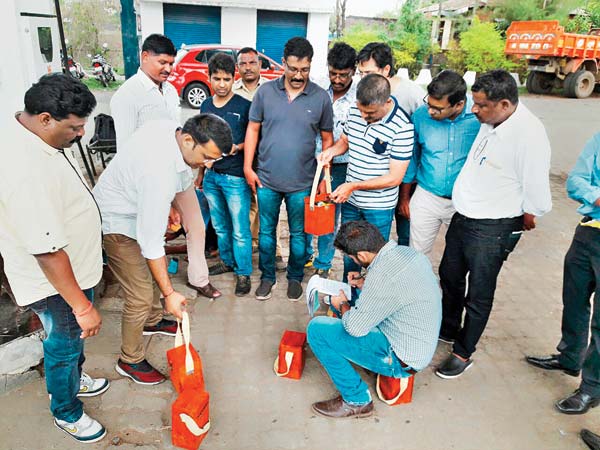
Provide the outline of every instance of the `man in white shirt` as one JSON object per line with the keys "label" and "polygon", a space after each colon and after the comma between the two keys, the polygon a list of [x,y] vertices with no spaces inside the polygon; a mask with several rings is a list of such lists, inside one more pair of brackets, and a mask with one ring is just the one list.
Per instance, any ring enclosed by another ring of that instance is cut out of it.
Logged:
{"label": "man in white shirt", "polygon": [[[402,111],[406,114],[409,119],[416,110],[422,105],[426,92],[422,87],[411,81],[394,76],[395,72],[393,56],[391,48],[386,44],[381,42],[374,42],[367,44],[357,55],[359,75],[364,76],[371,73],[378,73],[386,77],[390,83],[391,87],[391,93],[396,99]],[[399,244],[409,246],[410,226],[411,221],[395,210],[396,228]],[[414,190],[412,188],[411,195]]]}
{"label": "man in white shirt", "polygon": [[[452,199],[456,210],[446,235],[446,246],[439,270],[443,295],[443,319],[439,339],[453,344],[453,351],[435,373],[442,378],[456,378],[472,365],[471,356],[485,328],[492,308],[497,278],[504,261],[515,247],[523,232],[535,228],[535,218],[549,212],[552,206],[549,182],[550,146],[543,124],[518,99],[517,85],[509,73],[503,70],[494,70],[481,76],[472,87],[473,101],[472,110],[482,125],[453,188]],[[465,296],[467,272],[468,276],[468,291]],[[463,310],[466,315],[462,322]]]}
{"label": "man in white shirt", "polygon": [[167,227],[170,206],[177,193],[183,191],[192,181],[191,168],[203,167],[221,159],[232,150],[231,132],[226,122],[213,115],[196,115],[180,128],[177,122],[168,120],[150,121],[137,130],[126,142],[100,178],[94,190],[94,195],[102,213],[104,244],[109,266],[123,287],[125,302],[123,309],[121,354],[116,366],[117,372],[139,384],[152,385],[165,381],[164,376],[150,365],[145,358],[143,336],[149,334],[174,334],[176,323],[163,318],[160,294],[165,298],[165,310],[181,318],[181,307],[186,301],[184,296],[174,290],[168,274],[164,248],[164,231]]}
{"label": "man in white shirt", "polygon": [[[122,151],[125,143],[140,126],[151,120],[168,119],[180,122],[179,98],[175,89],[167,80],[172,68],[176,54],[176,50],[172,42],[165,36],[153,33],[142,43],[141,66],[137,73],[123,84],[111,99],[111,113],[114,119],[118,151]],[[176,196],[173,205],[180,214],[186,234],[188,253],[188,279],[191,286],[200,294],[210,298],[217,298],[222,294],[209,283],[208,269],[204,254],[205,240],[205,228],[192,180],[188,186]]]}
{"label": "man in white shirt", "polygon": [[99,313],[93,305],[93,289],[100,281],[102,270],[100,215],[90,191],[69,148],[75,140],[83,136],[87,118],[96,105],[96,100],[87,87],[68,75],[52,74],[44,76],[25,93],[25,111],[2,119],[1,134],[7,145],[0,146],[0,251],[3,255],[6,273],[18,305],[30,308],[38,315],[47,335],[43,343],[46,386],[51,397],[50,408],[56,426],[78,441],[85,443],[97,442],[106,435],[106,430],[100,423],[86,415],[79,397],[100,395],[110,387],[107,379],[93,379],[82,371],[85,338],[98,334],[102,321]]}

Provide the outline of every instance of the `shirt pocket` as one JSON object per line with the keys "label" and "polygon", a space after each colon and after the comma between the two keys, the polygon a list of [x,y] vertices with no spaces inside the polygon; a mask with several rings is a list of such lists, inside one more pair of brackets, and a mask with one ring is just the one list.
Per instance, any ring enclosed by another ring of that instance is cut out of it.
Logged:
{"label": "shirt pocket", "polygon": [[387,149],[388,144],[387,142],[382,140],[382,139],[377,138],[374,142],[372,147],[374,152],[379,155],[385,153]]}

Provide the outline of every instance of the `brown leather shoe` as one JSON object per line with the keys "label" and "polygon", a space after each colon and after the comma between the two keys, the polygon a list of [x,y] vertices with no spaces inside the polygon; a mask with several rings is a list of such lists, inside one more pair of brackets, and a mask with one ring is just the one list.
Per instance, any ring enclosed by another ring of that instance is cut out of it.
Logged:
{"label": "brown leather shoe", "polygon": [[221,292],[209,283],[205,286],[201,287],[195,286],[188,282],[186,285],[191,288],[197,291],[201,295],[210,299],[213,300],[222,296]]}
{"label": "brown leather shoe", "polygon": [[351,405],[345,402],[340,395],[336,398],[324,401],[314,403],[312,406],[313,411],[323,416],[333,418],[348,418],[353,417],[360,418],[372,416],[374,410],[374,406],[372,401],[367,404],[358,406]]}

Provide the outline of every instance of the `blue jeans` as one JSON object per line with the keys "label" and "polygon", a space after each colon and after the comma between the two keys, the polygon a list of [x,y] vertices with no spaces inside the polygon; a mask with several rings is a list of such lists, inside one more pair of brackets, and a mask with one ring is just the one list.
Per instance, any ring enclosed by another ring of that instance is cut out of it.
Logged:
{"label": "blue jeans", "polygon": [[376,373],[391,377],[400,378],[411,376],[402,367],[399,359],[393,351],[389,342],[383,333],[376,326],[367,335],[360,337],[354,337],[347,333],[341,320],[324,316],[313,318],[309,323],[307,329],[307,336],[310,347],[329,375],[345,402],[354,405],[362,405],[370,402],[372,398],[367,385],[352,366],[353,363]]}
{"label": "blue jeans", "polygon": [[[312,265],[317,269],[330,269],[335,252],[334,243],[335,237],[339,224],[341,216],[341,204],[336,204],[335,221],[335,232],[318,237],[318,254]],[[347,168],[347,164],[333,164],[331,169],[332,187],[332,191],[345,182]],[[313,235],[306,234],[306,248],[307,260],[314,254],[312,246]]]}
{"label": "blue jeans", "polygon": [[[394,213],[394,209],[376,210],[378,209],[367,209],[359,208],[347,202],[342,204],[342,223],[346,223],[352,221],[364,220],[376,226],[386,241],[389,239]],[[344,256],[344,268],[343,281],[347,281],[347,273],[353,271],[360,271],[360,267],[353,261],[348,256]]]}
{"label": "blue jeans", "polygon": [[304,232],[304,198],[310,194],[310,189],[288,193],[275,191],[265,187],[258,187],[257,194],[260,227],[259,234],[259,268],[262,272],[261,279],[275,282],[276,276],[275,258],[276,254],[276,232],[281,203],[285,200],[290,234],[289,243],[290,253],[287,268],[287,278],[301,282],[304,275],[304,265],[306,261],[306,236]]}
{"label": "blue jeans", "polygon": [[198,199],[205,227],[207,227],[211,217],[209,205],[204,192],[200,189],[196,189],[196,195]]}
{"label": "blue jeans", "polygon": [[[83,413],[83,403],[76,397],[79,391],[82,366],[85,360],[84,351],[84,341],[79,337],[82,331],[77,322],[71,308],[60,295],[56,294],[36,302],[28,306],[38,315],[46,333],[46,338],[43,342],[45,376],[48,393],[52,395],[50,406],[51,412],[55,418],[72,423],[80,419]],[[93,302],[93,289],[84,290],[86,296]]]}
{"label": "blue jeans", "polygon": [[226,174],[219,174],[211,170],[206,170],[203,183],[204,192],[210,207],[212,223],[217,235],[220,257],[225,264],[234,268],[236,274],[250,276],[252,272],[252,240],[249,217],[251,197],[251,191],[244,178]]}

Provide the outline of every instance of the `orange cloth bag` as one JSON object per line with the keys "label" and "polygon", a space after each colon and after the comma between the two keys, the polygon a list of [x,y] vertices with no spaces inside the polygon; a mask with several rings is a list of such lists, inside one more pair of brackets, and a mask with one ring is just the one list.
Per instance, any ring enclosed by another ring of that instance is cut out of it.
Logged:
{"label": "orange cloth bag", "polygon": [[414,376],[402,378],[394,378],[378,374],[376,384],[376,389],[379,399],[388,405],[392,406],[411,402],[414,382]]}
{"label": "orange cloth bag", "polygon": [[187,388],[179,396],[172,406],[172,445],[189,450],[196,450],[200,445],[210,428],[209,409],[209,394],[205,391],[193,388]]}
{"label": "orange cloth bag", "polygon": [[330,201],[329,196],[332,193],[331,184],[330,170],[328,166],[324,168],[326,184],[326,194],[317,194],[317,190],[320,176],[323,165],[319,161],[313,182],[310,197],[305,197],[304,202],[304,228],[306,233],[317,236],[326,235],[334,232],[335,228],[335,209],[336,205]]}
{"label": "orange cloth bag", "polygon": [[178,329],[175,338],[175,347],[167,351],[167,359],[170,370],[170,377],[176,392],[181,393],[184,389],[191,388],[204,390],[204,383],[202,363],[199,355],[190,342],[190,335],[189,316],[184,310],[181,323],[178,322]]}
{"label": "orange cloth bag", "polygon": [[306,333],[293,331],[285,330],[279,345],[279,354],[274,363],[274,372],[279,377],[284,377],[294,379],[300,379],[301,377],[305,362],[305,352],[304,348],[306,341]]}

